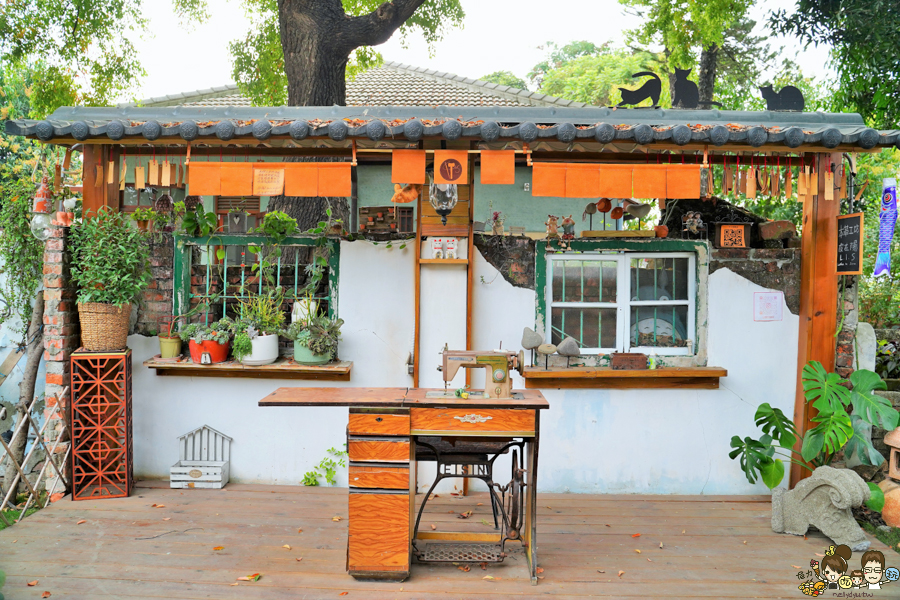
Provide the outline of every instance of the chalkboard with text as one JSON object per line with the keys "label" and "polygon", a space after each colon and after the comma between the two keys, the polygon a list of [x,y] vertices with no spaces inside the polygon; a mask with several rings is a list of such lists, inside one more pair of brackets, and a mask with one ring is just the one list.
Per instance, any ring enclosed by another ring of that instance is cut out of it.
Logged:
{"label": "chalkboard with text", "polygon": [[837,273],[843,275],[857,275],[862,274],[862,258],[864,227],[864,213],[856,213],[838,217],[837,256]]}

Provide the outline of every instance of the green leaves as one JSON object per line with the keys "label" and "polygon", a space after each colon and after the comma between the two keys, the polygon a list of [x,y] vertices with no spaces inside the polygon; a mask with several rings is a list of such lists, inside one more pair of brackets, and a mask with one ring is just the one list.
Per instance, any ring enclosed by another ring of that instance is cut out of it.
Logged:
{"label": "green leaves", "polygon": [[818,424],[807,432],[804,438],[801,450],[801,454],[804,460],[818,464],[824,464],[819,456],[823,451],[826,453],[825,462],[830,462],[830,457],[844,446],[853,434],[853,428],[849,416],[844,412],[835,413],[826,411],[820,413],[811,420]]}
{"label": "green leaves", "polygon": [[780,446],[790,449],[794,446],[798,438],[798,434],[792,420],[788,419],[780,409],[771,407],[769,403],[764,403],[759,406],[755,416],[755,424],[760,427],[765,434],[769,435],[775,440],[779,442]]}
{"label": "green leaves", "polygon": [[784,478],[785,468],[783,461],[779,459],[770,460],[770,462],[760,464],[760,470],[763,482],[769,489],[773,489],[779,485]]}
{"label": "green leaves", "polygon": [[886,384],[876,373],[866,370],[857,370],[850,375],[850,381],[853,386],[851,397],[854,413],[858,414],[868,422],[890,431],[896,428],[900,419],[900,413],[892,407],[891,403],[886,399],[873,393],[874,390],[887,390]]}
{"label": "green leaves", "polygon": [[863,464],[875,466],[880,466],[886,459],[876,450],[872,444],[871,437],[872,427],[871,423],[866,422],[857,415],[853,413],[850,417],[853,429],[853,435],[844,447],[845,456],[851,456],[855,455]]}
{"label": "green leaves", "polygon": [[850,402],[850,391],[841,385],[843,379],[835,373],[827,373],[821,363],[817,361],[810,361],[802,370],[802,383],[806,399],[820,412],[835,412],[842,411]]}
{"label": "green leaves", "polygon": [[871,492],[870,498],[866,503],[866,505],[869,509],[879,513],[884,509],[885,499],[884,493],[879,486],[871,482],[866,482]]}
{"label": "green leaves", "polygon": [[731,459],[740,458],[740,465],[750,483],[755,484],[762,470],[767,471],[763,475],[763,482],[768,486],[768,481],[773,481],[777,472],[777,467],[770,466],[776,461],[771,457],[772,450],[771,446],[748,437],[742,439],[738,436],[733,436],[730,445],[734,449],[728,454]]}

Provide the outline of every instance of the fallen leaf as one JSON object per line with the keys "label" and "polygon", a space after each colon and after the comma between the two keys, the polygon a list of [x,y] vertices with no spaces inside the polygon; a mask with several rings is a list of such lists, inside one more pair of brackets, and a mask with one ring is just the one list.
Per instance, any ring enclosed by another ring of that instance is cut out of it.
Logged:
{"label": "fallen leaf", "polygon": [[32,587],[38,584],[38,580],[34,580],[36,581],[29,582],[28,581],[27,586]]}
{"label": "fallen leaf", "polygon": [[286,544],[281,547],[289,550],[291,550],[291,546],[287,544]]}
{"label": "fallen leaf", "polygon": [[151,505],[151,507],[155,507],[158,505],[155,503]]}
{"label": "fallen leaf", "polygon": [[596,572],[601,573],[605,573],[605,570],[599,570]]}
{"label": "fallen leaf", "polygon": [[639,554],[641,554],[641,550],[639,549],[635,549],[635,552]]}
{"label": "fallen leaf", "polygon": [[652,559],[648,558],[647,559],[648,562],[652,562]]}
{"label": "fallen leaf", "polygon": [[548,506],[546,506],[546,508],[552,510],[552,507]]}
{"label": "fallen leaf", "polygon": [[81,524],[86,523],[86,520],[82,519],[77,522],[76,525],[80,525]]}
{"label": "fallen leaf", "polygon": [[157,508],[165,508],[165,505],[163,504],[159,504],[157,505],[153,505]]}
{"label": "fallen leaf", "polygon": [[41,598],[47,598],[51,597],[51,592],[47,591],[44,591],[42,594]]}
{"label": "fallen leaf", "polygon": [[745,539],[743,542],[744,546],[745,544],[746,546],[747,542]]}
{"label": "fallen leaf", "polygon": [[334,516],[332,519],[333,521],[338,522],[342,520],[342,517],[340,516]]}
{"label": "fallen leaf", "polygon": [[302,533],[303,531],[302,529],[298,529],[298,533]]}
{"label": "fallen leaf", "polygon": [[664,547],[662,542],[659,543],[659,548],[662,549]]}
{"label": "fallen leaf", "polygon": [[345,592],[340,593],[339,596],[343,596],[348,595],[348,592],[345,591]]}
{"label": "fallen leaf", "polygon": [[537,576],[538,581],[539,580],[543,580],[544,578],[544,576]]}
{"label": "fallen leaf", "polygon": [[607,527],[611,527],[612,526],[608,524],[604,525]]}
{"label": "fallen leaf", "polygon": [[171,517],[166,517],[168,518],[164,518],[161,520],[166,521],[171,520]]}
{"label": "fallen leaf", "polygon": [[470,570],[470,566],[468,565],[461,565],[457,567],[460,570],[465,572],[469,572]]}
{"label": "fallen leaf", "polygon": [[466,519],[472,516],[473,512],[474,511],[469,510],[458,515],[458,518],[462,519]]}
{"label": "fallen leaf", "polygon": [[243,577],[237,577],[238,581],[250,581],[250,578],[245,576],[241,576]]}
{"label": "fallen leaf", "polygon": [[618,576],[620,579],[625,572],[626,571],[620,570],[619,570],[618,572]]}
{"label": "fallen leaf", "polygon": [[296,557],[296,561],[300,562],[301,561],[304,559],[301,557],[297,558]]}
{"label": "fallen leaf", "polygon": [[540,567],[537,567],[535,572],[539,574],[544,572],[544,569]]}
{"label": "fallen leaf", "polygon": [[432,530],[436,530],[436,526],[435,524],[431,524],[431,528]]}
{"label": "fallen leaf", "polygon": [[481,506],[484,504],[480,502],[476,504],[478,505],[476,506]]}
{"label": "fallen leaf", "polygon": [[481,519],[480,523],[486,526],[492,526],[490,522],[486,519]]}
{"label": "fallen leaf", "polygon": [[826,556],[824,554],[814,553],[816,556],[822,557]]}
{"label": "fallen leaf", "polygon": [[455,511],[451,510],[450,511],[449,509],[448,514],[455,514]]}
{"label": "fallen leaf", "polygon": [[683,530],[682,533],[683,535],[685,532],[685,530]]}
{"label": "fallen leaf", "polygon": [[231,586],[238,586],[239,584],[240,583],[236,581],[236,582],[229,584]]}
{"label": "fallen leaf", "polygon": [[795,569],[801,569],[804,567],[794,565],[790,565]]}
{"label": "fallen leaf", "polygon": [[637,534],[632,534],[632,536],[630,537],[637,538],[635,537],[639,537],[642,535],[639,533],[635,533]]}
{"label": "fallen leaf", "polygon": [[224,549],[224,546],[218,546],[213,548],[214,551],[219,551]]}
{"label": "fallen leaf", "polygon": [[240,581],[257,581],[261,578],[261,574],[260,573],[256,573],[245,577],[241,577],[237,578],[239,582]]}
{"label": "fallen leaf", "polygon": [[482,578],[485,580],[499,580],[502,578],[498,577],[494,577],[489,575],[487,575]]}

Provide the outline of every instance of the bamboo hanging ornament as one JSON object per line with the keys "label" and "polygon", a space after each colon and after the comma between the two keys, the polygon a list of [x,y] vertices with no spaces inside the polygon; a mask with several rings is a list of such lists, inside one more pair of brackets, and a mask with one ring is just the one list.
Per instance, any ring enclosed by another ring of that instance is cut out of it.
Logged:
{"label": "bamboo hanging ornament", "polygon": [[159,167],[158,163],[155,159],[151,159],[148,164],[148,174],[147,181],[148,185],[159,185]]}
{"label": "bamboo hanging ornament", "polygon": [[103,166],[98,163],[95,167],[95,187],[101,187],[103,183],[104,179],[104,173]]}
{"label": "bamboo hanging ornament", "polygon": [[847,198],[847,170],[845,166],[841,165],[840,189],[839,192],[839,199],[843,200]]}
{"label": "bamboo hanging ornament", "polygon": [[834,201],[834,174],[829,165],[826,171],[824,179],[825,186],[825,190],[824,199],[827,201]]}
{"label": "bamboo hanging ornament", "polygon": [[747,172],[746,177],[746,198],[756,198],[757,192],[757,169],[751,165]]}
{"label": "bamboo hanging ornament", "polygon": [[797,192],[799,197],[801,201],[804,201],[807,193],[808,175],[808,167],[801,166],[798,172],[799,177],[798,178]]}
{"label": "bamboo hanging ornament", "polygon": [[135,189],[145,189],[145,170],[143,166],[135,166]]}
{"label": "bamboo hanging ornament", "polygon": [[731,171],[727,165],[723,165],[723,174],[721,188],[721,193],[722,197],[727,197],[730,190],[729,180],[731,176]]}
{"label": "bamboo hanging ornament", "polygon": [[112,184],[116,183],[115,180],[115,161],[108,161],[107,170],[107,184]]}
{"label": "bamboo hanging ornament", "polygon": [[813,197],[818,195],[818,174],[814,166],[808,167],[810,171],[808,174],[807,189],[807,196],[811,201]]}
{"label": "bamboo hanging ornament", "polygon": [[793,198],[792,166],[789,159],[788,167],[786,171],[784,187],[785,197],[789,198]]}
{"label": "bamboo hanging ornament", "polygon": [[163,162],[162,168],[160,185],[164,187],[171,187],[171,173],[170,164],[167,160]]}
{"label": "bamboo hanging ornament", "polygon": [[61,177],[62,172],[61,165],[57,162],[54,168],[54,189],[57,193],[61,190],[62,180],[62,175]]}
{"label": "bamboo hanging ornament", "polygon": [[773,168],[772,174],[770,174],[770,195],[776,198],[779,194],[779,188],[781,172],[780,167],[780,158],[777,165],[777,166]]}

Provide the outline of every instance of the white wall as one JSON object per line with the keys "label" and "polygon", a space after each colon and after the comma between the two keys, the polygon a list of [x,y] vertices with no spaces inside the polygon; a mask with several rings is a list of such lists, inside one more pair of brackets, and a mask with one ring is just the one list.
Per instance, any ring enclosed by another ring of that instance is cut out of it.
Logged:
{"label": "white wall", "polygon": [[[736,462],[727,457],[731,435],[757,435],[752,417],[758,404],[766,401],[792,415],[799,319],[784,306],[782,322],[756,323],[752,315],[753,292],[764,289],[724,268],[709,277],[709,364],[729,369],[718,390],[543,390],[552,407],[542,414],[539,490],[560,492],[694,494],[765,493],[765,486],[748,484]],[[131,337],[135,366],[134,408],[135,472],[138,477],[167,477],[169,467],[178,459],[176,437],[205,423],[232,437],[232,481],[296,484],[333,447],[345,442],[346,408],[258,408],[257,401],[278,387],[339,385],[388,387],[412,385],[405,366],[413,333],[413,249],[398,250],[359,242],[342,244],[339,310],[345,321],[340,357],[355,361],[350,383],[237,379],[159,377],[140,363],[158,351],[156,338]],[[474,348],[518,348],[523,327],[534,325],[535,292],[512,286],[476,252]],[[453,347],[461,327],[464,341],[464,304],[460,307],[459,296],[465,294],[464,268],[427,266],[423,274],[421,386],[441,386],[438,351],[446,340]],[[498,482],[508,473],[508,462],[497,465]],[[429,470],[420,477],[420,485],[430,483]],[[515,388],[524,387],[521,378],[514,374]],[[346,485],[346,473],[340,474],[339,485]]]}

